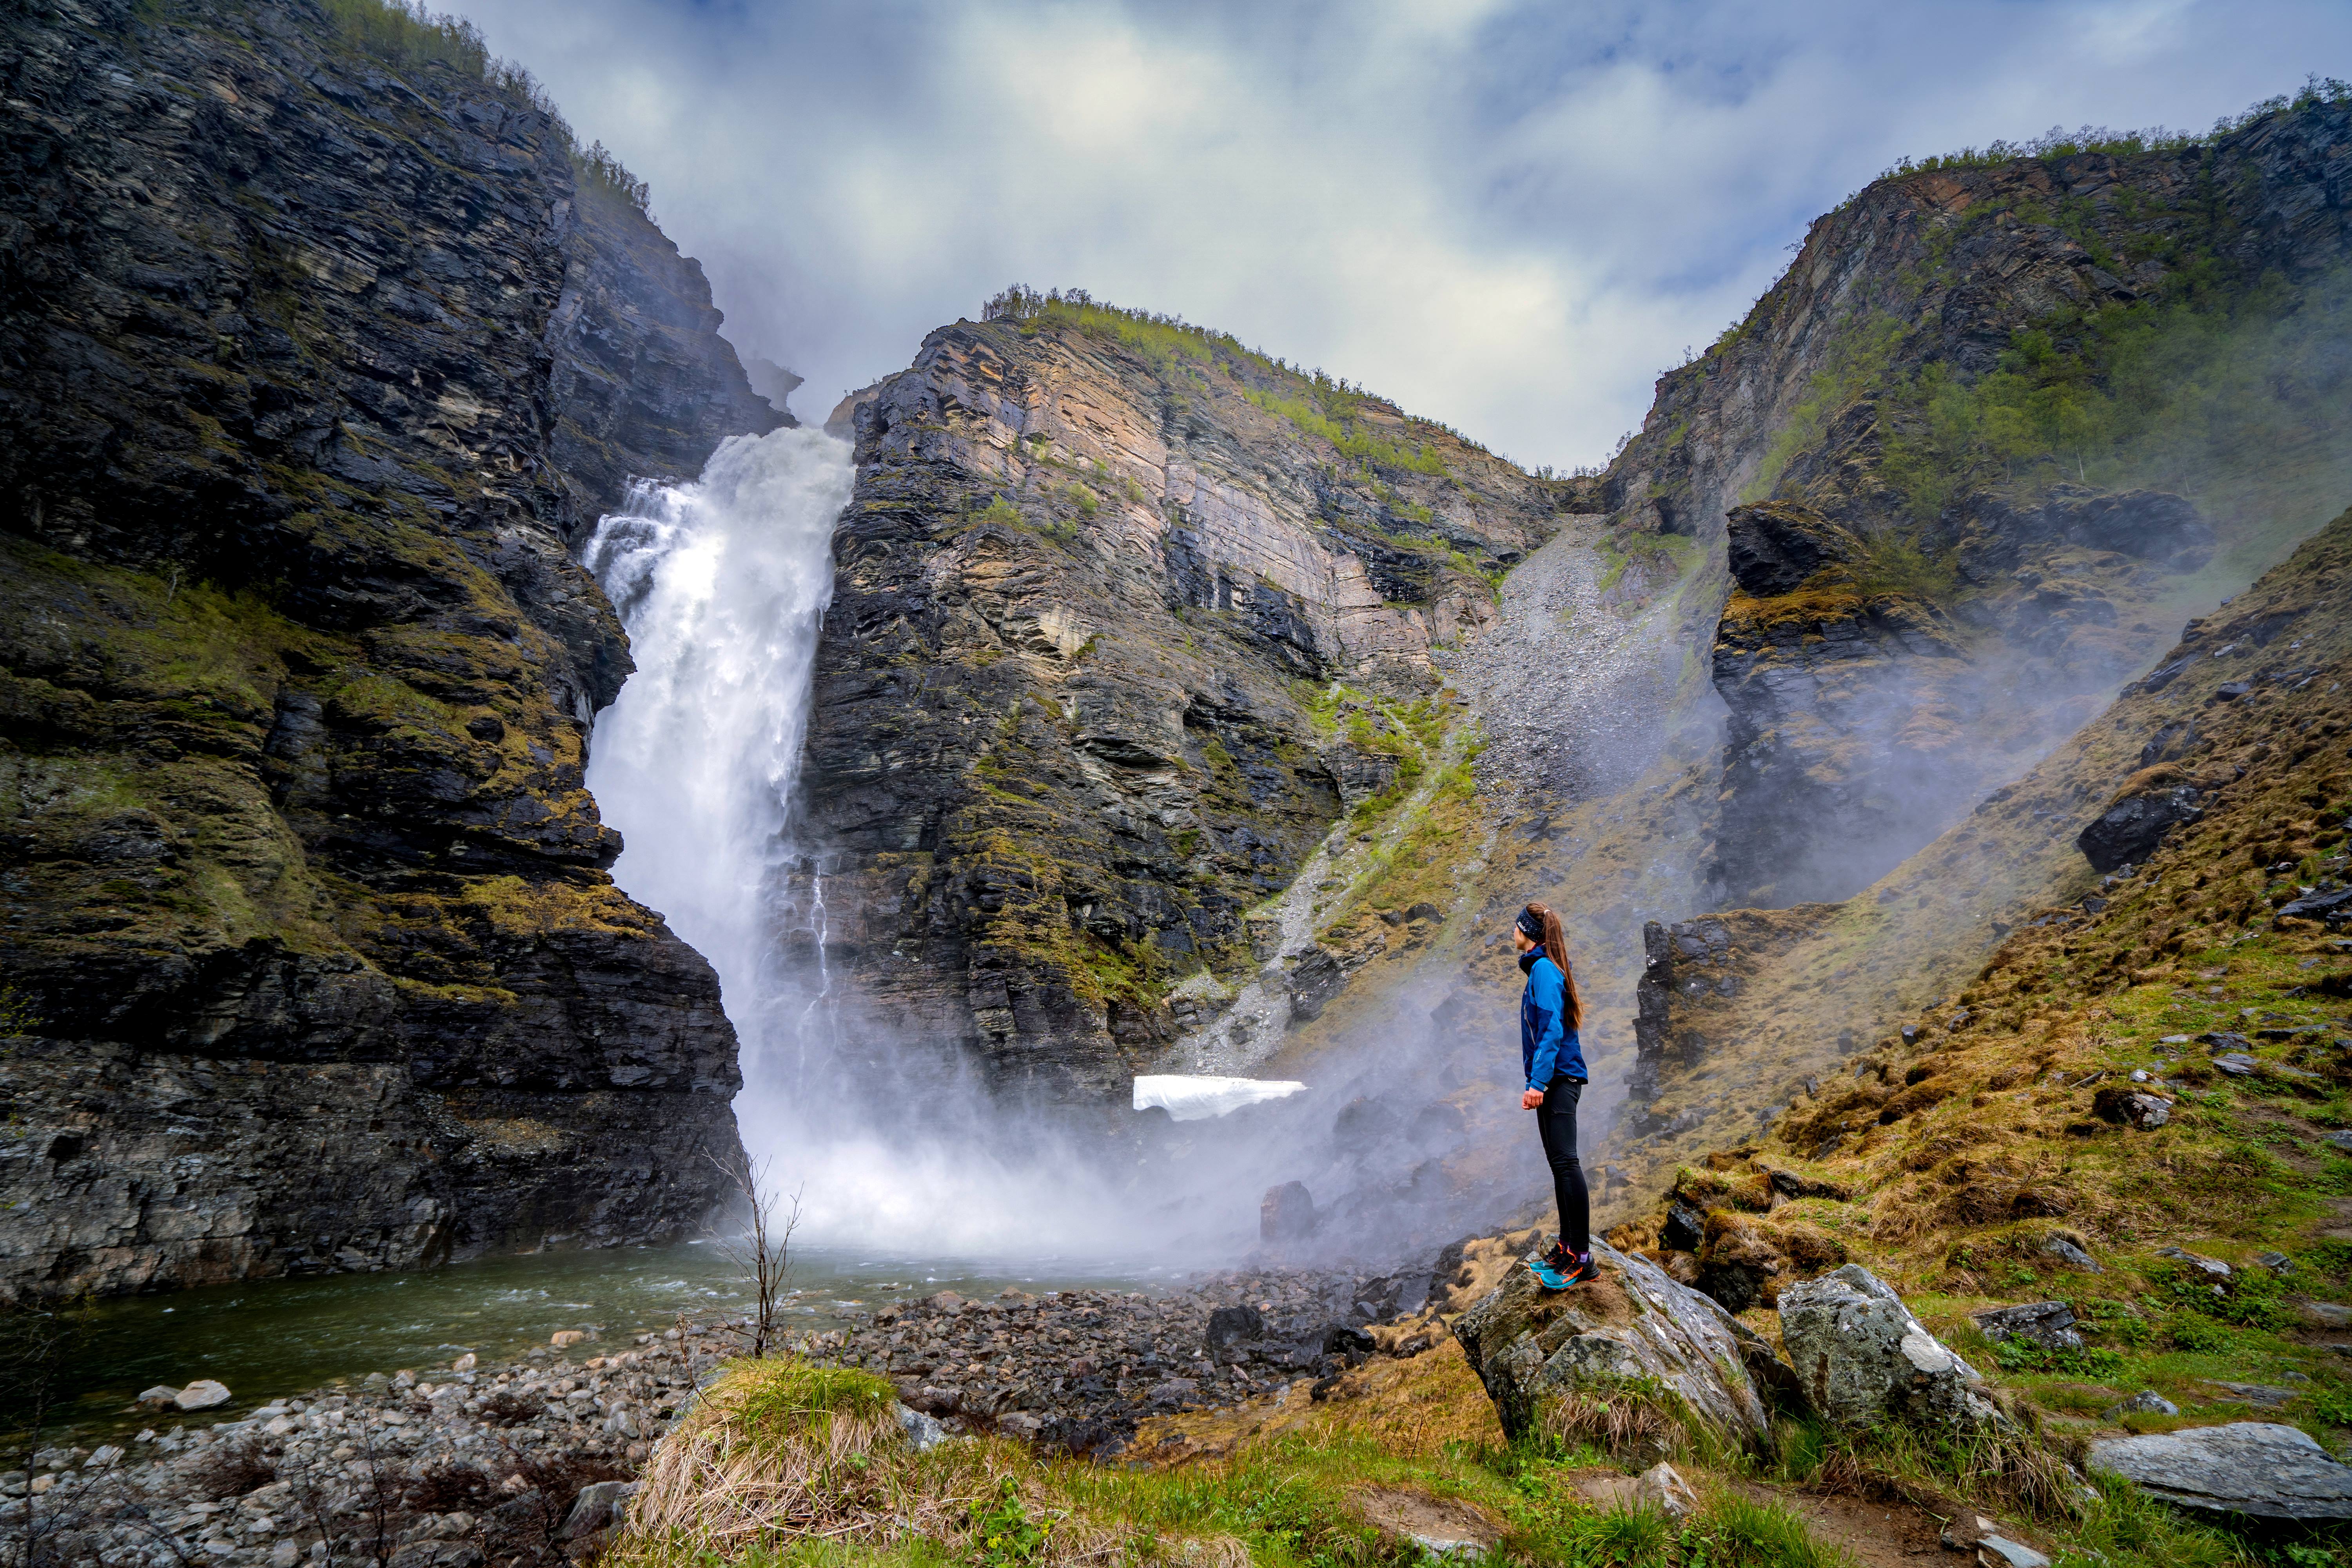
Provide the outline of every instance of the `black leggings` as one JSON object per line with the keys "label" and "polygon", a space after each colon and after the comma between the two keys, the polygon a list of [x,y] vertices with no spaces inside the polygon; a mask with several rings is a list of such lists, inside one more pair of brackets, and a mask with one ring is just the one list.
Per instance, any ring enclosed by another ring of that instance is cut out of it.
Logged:
{"label": "black leggings", "polygon": [[1552,1173],[1562,1243],[1569,1252],[1580,1255],[1590,1250],[1589,1192],[1577,1152],[1576,1111],[1585,1080],[1556,1076],[1535,1112],[1544,1153]]}

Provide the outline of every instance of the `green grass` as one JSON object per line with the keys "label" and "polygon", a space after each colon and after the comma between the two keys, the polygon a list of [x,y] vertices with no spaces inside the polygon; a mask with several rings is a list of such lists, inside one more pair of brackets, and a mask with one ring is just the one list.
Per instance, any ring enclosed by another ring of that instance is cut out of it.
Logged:
{"label": "green grass", "polygon": [[2020,143],[1998,139],[1981,149],[1966,148],[1917,160],[1906,156],[1883,173],[1880,179],[1899,178],[1927,172],[1990,167],[2024,159],[2053,161],[2090,153],[2126,157],[2152,153],[2179,151],[2225,136],[2279,111],[2344,102],[2352,97],[2352,83],[2313,75],[2297,94],[2278,96],[2258,102],[2238,115],[2221,115],[2210,131],[2201,133],[2157,128],[2120,131],[2085,125],[2071,131],[2060,126]]}
{"label": "green grass", "polygon": [[2340,457],[2352,447],[2352,416],[2318,390],[2331,373],[2324,357],[2352,323],[2352,274],[2340,270],[2300,286],[2273,276],[2238,285],[2221,279],[2147,301],[2057,314],[2015,334],[1995,370],[1970,380],[1937,363],[1894,384],[1882,472],[1916,522],[1932,522],[1951,501],[1973,489],[2000,486],[2036,489],[2064,480],[2109,487],[2145,485],[2197,493],[2212,472],[2265,459],[2283,447]]}
{"label": "green grass", "polygon": [[1370,466],[1402,469],[1441,479],[1449,478],[1451,473],[1434,449],[1424,442],[1411,449],[1371,434],[1342,413],[1335,418],[1330,404],[1344,401],[1329,397],[1286,396],[1277,393],[1251,389],[1244,395],[1253,405],[1285,419],[1302,433],[1328,441],[1343,456]]}

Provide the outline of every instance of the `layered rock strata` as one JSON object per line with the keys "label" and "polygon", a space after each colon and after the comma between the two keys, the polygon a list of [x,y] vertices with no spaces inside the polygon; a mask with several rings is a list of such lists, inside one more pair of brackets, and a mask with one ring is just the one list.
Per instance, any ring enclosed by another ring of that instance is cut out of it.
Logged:
{"label": "layered rock strata", "polygon": [[605,875],[618,847],[581,783],[588,721],[631,668],[619,623],[568,547],[633,476],[690,474],[721,436],[779,422],[746,385],[701,276],[625,196],[575,168],[566,132],[523,93],[432,60],[394,68],[353,48],[310,6],[138,8],[67,1],[0,22],[13,133],[0,160],[0,734],[8,1110],[24,1134],[0,1149],[0,1291],[127,1291],[284,1272],[404,1266],[506,1247],[622,1241],[678,1232],[708,1208],[733,1141],[734,1044],[709,967]]}
{"label": "layered rock strata", "polygon": [[835,411],[856,436],[856,497],[836,542],[837,584],[820,652],[806,768],[812,834],[827,867],[828,957],[871,1014],[977,1064],[1000,1090],[1106,1100],[1234,994],[1229,981],[1255,965],[1244,912],[1280,889],[1345,806],[1398,786],[1399,760],[1424,750],[1404,731],[1432,718],[1430,647],[1480,626],[1492,613],[1489,577],[1549,535],[1556,488],[1377,399],[1291,373],[1222,338],[1091,307],[940,329],[909,368]]}

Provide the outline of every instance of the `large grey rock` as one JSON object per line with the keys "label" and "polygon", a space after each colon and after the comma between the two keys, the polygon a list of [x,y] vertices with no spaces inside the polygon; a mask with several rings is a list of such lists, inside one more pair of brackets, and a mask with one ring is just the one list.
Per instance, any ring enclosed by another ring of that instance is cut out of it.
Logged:
{"label": "large grey rock", "polygon": [[1575,1397],[1645,1400],[1701,1432],[1739,1447],[1759,1441],[1769,1427],[1768,1396],[1793,1389],[1793,1378],[1761,1340],[1709,1299],[1678,1283],[1645,1258],[1625,1255],[1596,1239],[1593,1250],[1602,1279],[1562,1292],[1544,1291],[1522,1261],[1511,1268],[1503,1283],[1454,1321],[1454,1331],[1496,1406],[1507,1433],[1514,1436],[1543,1428],[1555,1405]]}
{"label": "large grey rock", "polygon": [[2088,1465],[2129,1479],[2148,1494],[2177,1505],[2266,1519],[2309,1521],[2352,1520],[2352,1469],[2333,1460],[2313,1438],[2295,1427],[2278,1424],[2249,1422],[2154,1435],[2097,1440],[2089,1446]]}
{"label": "large grey rock", "polygon": [[1893,1419],[1929,1427],[1972,1429],[2010,1425],[1988,1396],[1981,1378],[1969,1364],[1920,1325],[1895,1291],[1861,1265],[1850,1264],[1830,1274],[1783,1289],[1778,1307],[1785,1349],[1804,1394],[1819,1415],[1843,1428],[1860,1431]]}

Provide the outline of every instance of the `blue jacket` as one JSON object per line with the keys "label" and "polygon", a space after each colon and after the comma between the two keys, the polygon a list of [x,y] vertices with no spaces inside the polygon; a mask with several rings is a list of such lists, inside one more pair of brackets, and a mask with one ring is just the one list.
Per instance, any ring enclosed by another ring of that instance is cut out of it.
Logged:
{"label": "blue jacket", "polygon": [[1539,945],[1519,959],[1528,977],[1521,1005],[1523,1066],[1528,1088],[1547,1091],[1554,1077],[1563,1075],[1582,1081],[1587,1076],[1577,1030],[1562,1030],[1566,1009],[1566,977]]}

